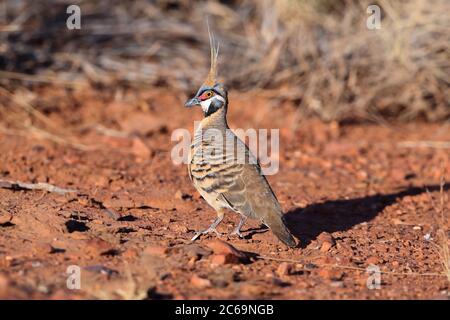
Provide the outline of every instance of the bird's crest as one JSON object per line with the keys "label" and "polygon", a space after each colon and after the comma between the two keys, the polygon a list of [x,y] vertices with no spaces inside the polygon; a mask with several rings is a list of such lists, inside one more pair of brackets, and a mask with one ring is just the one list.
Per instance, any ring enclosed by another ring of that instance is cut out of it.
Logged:
{"label": "bird's crest", "polygon": [[207,20],[207,25],[209,38],[210,46],[211,63],[209,72],[204,84],[206,86],[212,87],[216,84],[217,70],[217,61],[219,50],[219,44],[215,42],[214,36],[211,31],[209,25],[208,21]]}

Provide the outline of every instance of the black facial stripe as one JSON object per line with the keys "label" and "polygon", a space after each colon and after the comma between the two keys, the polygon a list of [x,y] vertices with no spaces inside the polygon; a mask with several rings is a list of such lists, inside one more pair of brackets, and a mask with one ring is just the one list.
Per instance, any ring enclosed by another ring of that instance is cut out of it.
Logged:
{"label": "black facial stripe", "polygon": [[197,93],[197,96],[201,96],[204,93],[208,91],[212,91],[216,94],[222,97],[222,96],[218,91],[213,88],[207,88],[201,91],[202,92]]}
{"label": "black facial stripe", "polygon": [[211,102],[211,103],[207,111],[206,113],[205,111],[205,117],[209,116],[214,113],[221,108],[219,107],[221,106],[217,106],[214,102]]}

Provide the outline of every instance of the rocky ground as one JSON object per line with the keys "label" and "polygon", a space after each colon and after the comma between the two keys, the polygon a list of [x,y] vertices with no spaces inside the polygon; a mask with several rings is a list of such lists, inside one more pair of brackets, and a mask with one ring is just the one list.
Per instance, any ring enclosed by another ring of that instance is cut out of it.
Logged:
{"label": "rocky ground", "polygon": [[[193,232],[209,226],[215,215],[190,184],[185,165],[175,165],[171,160],[171,134],[175,128],[193,128],[193,121],[201,118],[200,110],[188,110],[181,107],[185,99],[165,90],[149,90],[139,93],[122,92],[113,98],[104,92],[39,89],[34,105],[64,134],[57,140],[35,130],[17,131],[5,124],[0,132],[0,223],[0,298],[163,299],[245,299],[449,299],[449,281],[443,273],[437,230],[442,227],[448,235],[448,222],[437,213],[440,201],[439,183],[444,174],[450,179],[450,151],[445,145],[417,143],[419,141],[450,141],[450,130],[446,125],[418,123],[389,125],[323,123],[301,117],[293,106],[273,102],[248,94],[230,94],[229,124],[233,128],[280,128],[280,171],[268,178],[283,208],[290,228],[299,241],[299,248],[288,249],[257,222],[251,221],[244,227],[245,239],[207,236],[191,244]],[[41,182],[76,191],[65,194],[22,188],[4,181],[31,183]],[[81,267],[81,289],[67,289],[67,268],[73,265]],[[239,218],[231,212],[218,229],[224,233],[231,231]],[[379,288],[369,288],[367,282],[378,277],[365,270],[372,264],[381,271]]]}

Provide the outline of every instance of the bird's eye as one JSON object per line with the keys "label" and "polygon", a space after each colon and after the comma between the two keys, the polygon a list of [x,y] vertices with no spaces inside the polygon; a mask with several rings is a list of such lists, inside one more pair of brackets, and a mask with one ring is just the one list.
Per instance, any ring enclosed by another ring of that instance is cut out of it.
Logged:
{"label": "bird's eye", "polygon": [[208,91],[206,92],[205,92],[201,95],[200,99],[203,100],[211,98],[213,96],[213,92],[212,91]]}

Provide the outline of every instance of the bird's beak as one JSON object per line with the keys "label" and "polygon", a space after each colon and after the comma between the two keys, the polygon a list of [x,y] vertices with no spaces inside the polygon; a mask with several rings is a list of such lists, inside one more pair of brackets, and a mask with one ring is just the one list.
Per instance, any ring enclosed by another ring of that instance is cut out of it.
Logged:
{"label": "bird's beak", "polygon": [[198,105],[200,105],[200,100],[196,97],[190,99],[185,103],[185,107],[192,107]]}

